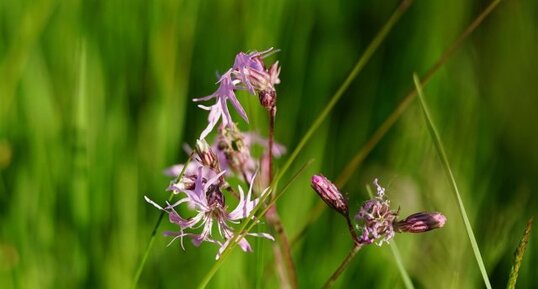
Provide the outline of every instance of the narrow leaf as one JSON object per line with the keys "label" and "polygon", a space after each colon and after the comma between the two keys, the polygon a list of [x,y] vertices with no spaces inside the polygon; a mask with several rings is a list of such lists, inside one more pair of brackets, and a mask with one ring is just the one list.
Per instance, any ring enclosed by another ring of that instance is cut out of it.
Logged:
{"label": "narrow leaf", "polygon": [[454,176],[451,169],[443,144],[433,122],[425,102],[419,77],[415,74],[413,76],[416,88],[427,126],[435,146],[450,183],[457,202],[461,217],[462,217],[469,240],[485,284],[487,289],[491,289],[491,286],[483,260],[478,246],[468,217]]}

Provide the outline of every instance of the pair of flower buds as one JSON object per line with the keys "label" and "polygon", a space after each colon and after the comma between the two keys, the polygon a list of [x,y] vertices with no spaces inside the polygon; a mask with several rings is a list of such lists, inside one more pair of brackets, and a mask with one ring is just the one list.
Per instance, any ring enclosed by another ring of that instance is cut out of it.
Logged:
{"label": "pair of flower buds", "polygon": [[373,180],[377,190],[376,196],[369,200],[363,203],[355,217],[357,223],[355,227],[351,225],[348,202],[335,185],[323,175],[314,175],[311,180],[312,187],[327,205],[345,217],[354,242],[358,245],[375,243],[381,245],[394,237],[395,233],[420,233],[443,227],[446,221],[446,217],[442,214],[437,212],[420,212],[413,214],[402,220],[398,220],[398,211],[392,211],[390,208],[390,201],[385,198],[385,189],[379,185],[377,179]]}

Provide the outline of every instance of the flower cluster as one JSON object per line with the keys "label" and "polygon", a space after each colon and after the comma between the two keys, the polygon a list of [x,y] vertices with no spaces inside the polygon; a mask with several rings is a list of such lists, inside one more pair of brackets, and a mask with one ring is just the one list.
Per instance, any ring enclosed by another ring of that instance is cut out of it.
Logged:
{"label": "flower cluster", "polygon": [[[356,244],[363,245],[375,243],[381,245],[388,242],[394,237],[395,233],[409,232],[410,233],[419,233],[443,227],[446,222],[446,218],[443,214],[436,212],[421,212],[413,214],[398,222],[398,217],[399,209],[396,211],[390,209],[390,202],[385,195],[385,189],[379,185],[378,180],[374,179],[374,184],[377,190],[376,196],[362,204],[354,218],[356,222],[355,227],[348,225],[350,232]],[[325,202],[332,208],[344,216],[349,225],[351,223],[347,201],[335,185],[322,175],[314,175],[312,178],[312,187]]]}
{"label": "flower cluster", "polygon": [[[253,132],[245,133],[240,131],[232,120],[227,106],[229,101],[246,123],[249,119],[234,93],[238,90],[245,90],[252,94],[257,94],[264,108],[274,111],[276,96],[274,85],[279,83],[278,77],[280,70],[277,62],[267,69],[262,60],[273,52],[272,48],[261,52],[240,53],[236,56],[233,67],[220,77],[218,91],[208,96],[194,99],[194,101],[204,101],[215,99],[216,103],[210,107],[199,105],[202,109],[209,111],[208,124],[197,141],[194,149],[187,147],[188,152],[193,157],[186,165],[180,164],[167,169],[166,173],[174,178],[167,190],[183,197],[174,203],[167,202],[163,207],[145,196],[147,202],[168,214],[170,222],[179,227],[177,231],[165,232],[165,235],[173,237],[172,241],[179,239],[182,249],[184,236],[190,238],[195,246],[199,246],[202,242],[216,243],[220,248],[217,254],[217,260],[234,236],[234,225],[249,217],[253,210],[268,192],[267,188],[255,196],[254,190],[255,181],[262,187],[268,187],[268,171],[265,164],[268,157],[278,157],[285,153],[285,147],[275,143],[269,153],[269,141]],[[227,181],[230,176],[243,181],[248,187],[246,195],[240,184],[235,191]],[[229,210],[225,199],[225,192],[237,198],[239,203],[233,210]],[[218,129],[218,134],[211,146],[205,139],[217,124],[219,120],[223,120]],[[249,252],[253,250],[248,241],[243,237],[236,241],[243,251]],[[253,236],[275,240],[269,233],[247,233],[243,236]],[[264,152],[258,159],[251,152],[254,146],[260,146]],[[268,100],[268,95],[273,95],[273,100]],[[192,211],[189,215],[181,212]],[[214,232],[215,224],[218,235]],[[183,205],[187,208],[180,210]]]}
{"label": "flower cluster", "polygon": [[273,47],[261,52],[254,51],[250,53],[246,53],[240,52],[236,57],[233,66],[220,77],[217,83],[219,87],[214,93],[205,97],[192,99],[196,102],[216,99],[215,105],[209,106],[199,105],[200,108],[209,111],[208,121],[208,125],[199,138],[204,139],[214,128],[220,119],[222,121],[222,125],[228,127],[232,126],[233,122],[227,105],[228,100],[241,117],[248,123],[248,118],[245,111],[237,99],[235,92],[238,90],[245,90],[254,95],[258,95],[260,102],[264,108],[272,111],[276,111],[276,91],[274,86],[280,82],[279,78],[280,68],[277,61],[268,68],[263,64],[263,59],[274,53]]}

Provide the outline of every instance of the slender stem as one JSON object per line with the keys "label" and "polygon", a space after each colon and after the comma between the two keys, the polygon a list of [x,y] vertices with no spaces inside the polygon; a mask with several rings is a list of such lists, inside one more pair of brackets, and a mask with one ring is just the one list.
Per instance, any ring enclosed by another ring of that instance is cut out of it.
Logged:
{"label": "slender stem", "polygon": [[274,136],[275,119],[276,115],[276,108],[272,108],[269,112],[269,142],[268,146],[269,154],[269,166],[268,170],[269,178],[269,183],[272,183],[273,177],[273,156]]}
{"label": "slender stem", "polygon": [[331,288],[339,277],[347,268],[352,260],[358,252],[363,246],[362,244],[357,244],[355,243],[353,247],[347,255],[340,265],[330,277],[326,282],[322,288],[325,289]]}
{"label": "slender stem", "polygon": [[[284,260],[287,276],[288,281],[291,288],[297,288],[297,282],[296,271],[291,252],[291,247],[289,243],[288,238],[285,232],[276,207],[276,203],[270,205],[270,207],[267,213],[266,218],[273,227],[277,235],[278,245],[276,243],[275,246],[279,246],[279,250],[274,250],[276,254],[282,254],[282,258],[275,258],[275,260]],[[269,145],[268,143],[269,166],[268,171],[269,183],[272,183],[273,177],[273,156],[274,134],[276,107],[273,106],[272,108],[268,110],[269,118]],[[273,191],[272,199],[275,199],[275,191]]]}
{"label": "slender stem", "polygon": [[354,242],[358,245],[359,239],[354,228],[350,218],[347,214],[345,217],[347,223],[348,229],[351,235]]}

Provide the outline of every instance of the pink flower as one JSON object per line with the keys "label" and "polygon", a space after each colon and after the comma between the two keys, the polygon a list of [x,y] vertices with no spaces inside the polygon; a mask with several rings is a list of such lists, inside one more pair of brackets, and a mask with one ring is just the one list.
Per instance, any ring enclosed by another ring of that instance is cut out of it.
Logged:
{"label": "pink flower", "polygon": [[212,106],[209,107],[201,105],[199,107],[210,112],[208,118],[208,125],[199,138],[204,139],[213,129],[220,118],[224,126],[230,126],[233,122],[227,106],[227,102],[230,101],[236,110],[244,120],[248,123],[248,118],[243,108],[235,95],[235,89],[237,89],[229,73],[224,74],[217,83],[219,83],[219,87],[215,93],[205,97],[192,99],[196,102],[205,101],[212,99],[216,99],[216,103]]}
{"label": "pink flower", "polygon": [[[146,201],[155,206],[155,207],[168,213],[170,222],[179,226],[179,231],[175,232],[165,232],[165,235],[174,237],[172,241],[180,238],[183,249],[183,237],[187,236],[191,238],[195,246],[199,246],[203,242],[208,242],[217,244],[221,247],[217,255],[217,259],[228,244],[234,233],[232,226],[240,220],[248,217],[261,198],[267,191],[267,190],[258,198],[252,199],[252,181],[250,184],[246,197],[242,188],[238,186],[240,199],[236,208],[228,213],[223,193],[218,185],[218,180],[226,172],[223,171],[209,179],[204,179],[203,168],[199,166],[193,189],[184,189],[185,197],[173,204],[167,204],[164,208],[154,202],[145,196]],[[195,212],[195,216],[190,218],[184,218],[178,214],[174,208],[184,203],[188,204],[190,209]],[[238,245],[246,252],[252,251],[250,244],[244,237],[238,241]],[[266,238],[271,240],[275,240],[272,236],[266,233],[247,233],[246,235]],[[220,238],[215,238],[213,231],[214,224],[216,224]],[[195,229],[202,227],[202,231],[198,233],[193,232]]]}
{"label": "pink flower", "polygon": [[220,119],[222,122],[223,126],[231,126],[233,122],[227,105],[229,101],[244,120],[248,123],[248,118],[245,111],[235,95],[235,91],[239,89],[244,89],[254,96],[258,93],[261,104],[266,108],[274,108],[276,104],[276,92],[273,85],[280,83],[279,77],[280,69],[277,62],[272,65],[269,69],[266,69],[262,59],[270,55],[275,52],[272,47],[262,52],[254,51],[250,53],[241,52],[237,54],[233,66],[220,77],[218,82],[219,86],[216,92],[208,96],[192,99],[196,102],[214,99],[216,100],[215,104],[210,106],[199,105],[200,108],[209,111],[208,121],[208,125],[201,134],[200,139],[204,139],[214,128]]}
{"label": "pink flower", "polygon": [[365,202],[361,207],[355,218],[358,221],[362,224],[361,228],[361,235],[359,238],[359,243],[370,244],[374,242],[379,246],[393,238],[395,234],[393,226],[399,212],[390,210],[390,201],[385,198],[385,189],[379,185],[377,179],[375,179],[374,183],[377,189],[377,193],[376,197]]}

